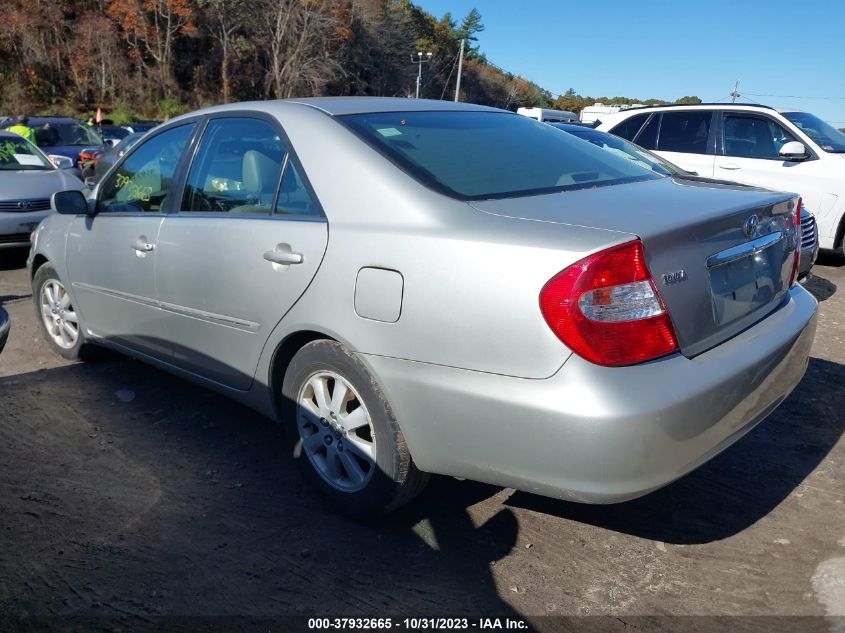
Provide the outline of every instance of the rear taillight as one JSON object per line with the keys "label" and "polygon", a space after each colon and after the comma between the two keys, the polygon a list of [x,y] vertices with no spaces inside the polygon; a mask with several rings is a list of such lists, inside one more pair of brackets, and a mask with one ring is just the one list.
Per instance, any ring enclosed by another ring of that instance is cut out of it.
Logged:
{"label": "rear taillight", "polygon": [[669,354],[679,349],[671,321],[647,267],[641,241],[635,240],[587,257],[560,272],[545,285],[540,294],[540,307],[546,321],[556,335],[574,352],[593,363],[609,366],[631,365]]}
{"label": "rear taillight", "polygon": [[795,245],[793,261],[793,268],[789,285],[792,286],[796,279],[799,271],[801,247],[801,221],[800,217],[802,208],[802,200],[799,196],[796,208],[791,219],[793,233],[795,241]]}

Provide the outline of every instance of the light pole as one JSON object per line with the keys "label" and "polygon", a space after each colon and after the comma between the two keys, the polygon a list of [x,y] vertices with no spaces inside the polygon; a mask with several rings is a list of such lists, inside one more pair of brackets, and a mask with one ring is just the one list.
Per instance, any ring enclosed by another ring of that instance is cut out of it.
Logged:
{"label": "light pole", "polygon": [[417,52],[416,57],[412,54],[411,57],[412,63],[418,64],[418,73],[416,81],[416,94],[415,98],[419,99],[421,80],[422,63],[431,62],[432,56],[432,52],[425,53],[425,58],[423,52]]}

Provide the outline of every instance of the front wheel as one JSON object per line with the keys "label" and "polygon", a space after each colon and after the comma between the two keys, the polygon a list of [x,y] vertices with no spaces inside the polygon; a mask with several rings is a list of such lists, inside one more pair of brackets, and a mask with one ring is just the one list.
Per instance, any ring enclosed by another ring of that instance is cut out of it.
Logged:
{"label": "front wheel", "polygon": [[283,387],[283,415],[294,442],[293,454],[307,480],[344,514],[360,518],[384,514],[410,501],[424,488],[428,476],[416,468],[406,447],[404,438],[383,392],[363,364],[342,345],[334,341],[315,341],[305,346],[294,356],[285,375]]}
{"label": "front wheel", "polygon": [[37,317],[42,326],[47,341],[55,352],[66,359],[75,360],[83,358],[88,347],[81,326],[79,317],[71,301],[71,297],[54,269],[48,263],[38,269],[33,280],[33,296]]}

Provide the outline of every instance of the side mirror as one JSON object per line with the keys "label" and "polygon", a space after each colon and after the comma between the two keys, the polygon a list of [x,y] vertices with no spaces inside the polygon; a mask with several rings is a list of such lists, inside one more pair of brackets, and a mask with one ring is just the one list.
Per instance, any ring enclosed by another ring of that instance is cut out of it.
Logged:
{"label": "side mirror", "polygon": [[104,144],[110,147],[114,147],[117,143],[118,141],[114,139],[105,139]]}
{"label": "side mirror", "polygon": [[84,215],[88,213],[88,204],[86,199],[82,192],[77,190],[71,190],[54,193],[51,198],[51,207],[57,214],[76,215]]}
{"label": "side mirror", "polygon": [[791,141],[784,144],[779,151],[779,156],[785,160],[794,161],[798,161],[806,159],[808,156],[807,150],[804,144],[798,141]]}
{"label": "side mirror", "polygon": [[10,329],[10,319],[7,312],[0,306],[0,351],[1,353],[7,341]]}

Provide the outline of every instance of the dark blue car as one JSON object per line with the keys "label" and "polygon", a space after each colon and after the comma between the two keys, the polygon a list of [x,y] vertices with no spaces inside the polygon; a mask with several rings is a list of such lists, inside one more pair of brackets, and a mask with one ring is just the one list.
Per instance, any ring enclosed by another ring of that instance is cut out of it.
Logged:
{"label": "dark blue car", "polygon": [[[36,135],[36,144],[44,153],[63,156],[71,159],[75,167],[79,167],[80,153],[87,150],[94,151],[104,148],[104,142],[95,129],[82,123],[78,120],[73,118],[49,117],[30,117],[28,126],[34,130]],[[9,121],[7,125],[12,125],[14,121]]]}

